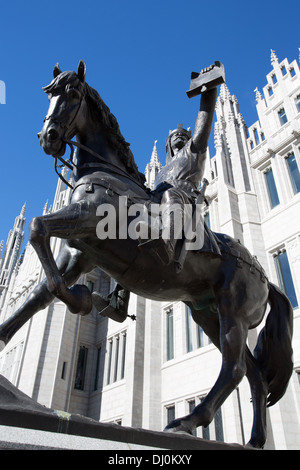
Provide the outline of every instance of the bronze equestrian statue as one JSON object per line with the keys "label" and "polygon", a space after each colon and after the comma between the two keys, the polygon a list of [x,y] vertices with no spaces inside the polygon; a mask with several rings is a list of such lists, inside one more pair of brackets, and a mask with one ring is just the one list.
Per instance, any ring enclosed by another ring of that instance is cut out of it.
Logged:
{"label": "bronze equestrian statue", "polygon": [[[105,217],[101,211],[103,207],[114,208],[117,215],[120,202],[125,203],[128,214],[134,204],[143,205],[147,210],[154,204],[165,202],[167,214],[175,200],[180,212],[188,201],[196,212],[200,194],[198,188],[203,172],[204,160],[214,112],[220,63],[192,76],[190,96],[201,94],[201,103],[193,136],[180,128],[170,136],[168,160],[158,176],[158,187],[152,191],[145,186],[143,176],[138,170],[128,144],[122,135],[117,121],[97,92],[86,83],[86,65],[81,60],[77,71],[61,72],[57,64],[54,69],[54,80],[43,90],[48,94],[50,105],[39,139],[45,153],[72,167],[75,184],[69,205],[54,213],[34,218],[30,225],[30,241],[38,255],[46,275],[45,280],[36,286],[22,306],[0,326],[0,339],[3,347],[36,312],[47,307],[56,297],[64,302],[72,313],[85,315],[90,312],[94,303],[102,308],[109,306],[119,322],[126,317],[118,314],[118,298],[125,312],[129,292],[158,301],[181,301],[190,307],[195,322],[200,325],[222,354],[221,370],[215,384],[202,402],[189,415],[175,420],[166,427],[168,431],[185,431],[191,434],[197,426],[207,426],[213,419],[217,410],[246,374],[251,389],[254,419],[249,446],[263,448],[266,438],[266,407],[275,404],[284,394],[293,369],[291,344],[293,310],[287,297],[267,279],[257,260],[237,241],[226,235],[213,233],[203,224],[203,243],[197,250],[187,249],[185,237],[164,239],[159,232],[157,237],[124,237],[124,220],[116,219],[116,237],[97,237],[97,227]],[[78,278],[98,266],[119,283],[115,292],[107,300],[92,294],[86,286],[76,284]],[[271,307],[253,353],[247,347],[248,330],[257,327],[263,320],[268,303]],[[50,248],[50,237],[57,237],[67,240],[55,261]],[[77,146],[76,157],[72,153],[71,162],[65,162],[63,158],[68,144]],[[125,219],[128,229],[133,220],[132,216]],[[71,142],[75,135],[78,141]]]}

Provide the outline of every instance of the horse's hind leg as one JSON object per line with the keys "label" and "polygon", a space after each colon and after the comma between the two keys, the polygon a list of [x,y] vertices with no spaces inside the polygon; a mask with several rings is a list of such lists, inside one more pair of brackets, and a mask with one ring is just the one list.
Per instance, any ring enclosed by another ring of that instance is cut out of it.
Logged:
{"label": "horse's hind leg", "polygon": [[[36,286],[25,301],[18,310],[0,325],[0,349],[1,351],[14,335],[34,314],[48,306],[55,298],[54,294],[49,291],[46,279]],[[71,249],[66,244],[60,253],[57,260],[57,265],[66,285],[71,285],[85,272],[90,271],[93,267],[89,267],[83,254],[79,250]]]}
{"label": "horse's hind leg", "polygon": [[[242,320],[239,320],[232,315],[231,308],[231,299],[225,297],[219,301],[219,340],[216,338],[211,338],[215,344],[219,346],[222,354],[222,366],[217,380],[212,388],[205,398],[193,411],[190,415],[173,421],[165,429],[169,431],[184,431],[191,433],[197,426],[208,426],[213,419],[217,411],[243,378],[246,372],[246,367],[245,350],[247,334],[247,326],[243,324]],[[208,329],[204,328],[208,333]]]}
{"label": "horse's hind leg", "polygon": [[255,359],[248,348],[246,346],[246,357],[247,371],[246,375],[251,389],[253,412],[254,417],[250,440],[247,445],[256,448],[261,448],[264,446],[266,439],[266,416],[267,398],[268,388],[262,373]]}
{"label": "horse's hind leg", "polygon": [[52,214],[35,218],[31,221],[30,228],[30,241],[34,248],[38,256],[46,274],[48,290],[56,297],[64,302],[72,313],[88,314],[92,308],[92,297],[87,287],[76,285],[69,289],[67,287],[54,259],[50,245],[50,237],[57,237],[67,239],[76,238],[82,236],[94,235],[96,228],[96,210],[94,206],[87,201],[80,202],[71,204]]}

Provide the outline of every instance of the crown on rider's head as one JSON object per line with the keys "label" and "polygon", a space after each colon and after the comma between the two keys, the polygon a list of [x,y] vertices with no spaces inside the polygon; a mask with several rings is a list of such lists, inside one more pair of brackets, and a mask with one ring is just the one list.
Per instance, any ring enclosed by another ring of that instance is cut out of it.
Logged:
{"label": "crown on rider's head", "polygon": [[190,127],[186,129],[183,128],[183,124],[178,124],[178,126],[177,128],[173,130],[169,130],[169,137],[174,134],[178,132],[180,132],[186,134],[189,139],[191,136],[191,132]]}

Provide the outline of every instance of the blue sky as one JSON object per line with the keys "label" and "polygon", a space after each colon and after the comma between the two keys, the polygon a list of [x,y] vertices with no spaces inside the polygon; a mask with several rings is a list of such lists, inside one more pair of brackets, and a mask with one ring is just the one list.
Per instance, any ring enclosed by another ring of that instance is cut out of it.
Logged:
{"label": "blue sky", "polygon": [[6,240],[9,230],[26,200],[27,233],[30,219],[40,214],[46,201],[52,204],[57,180],[51,155],[46,157],[36,137],[48,108],[48,100],[41,88],[51,82],[53,66],[58,61],[62,70],[77,70],[78,60],[83,59],[87,66],[87,82],[97,90],[118,120],[122,132],[131,147],[140,171],[144,170],[151,156],[154,140],[158,140],[157,147],[161,162],[165,162],[165,140],[169,131],[180,123],[193,129],[199,105],[199,98],[188,99],[185,92],[189,87],[191,71],[198,71],[217,60],[222,61],[225,67],[227,84],[231,93],[237,96],[242,114],[248,126],[257,120],[254,89],[265,86],[265,76],[271,70],[269,49],[274,49],[280,61],[286,57],[291,61],[299,58],[299,0],[273,1],[266,0],[247,3],[236,0],[206,2],[199,0],[132,0],[38,1],[0,0],[0,79],[6,83],[6,105],[0,105],[0,156],[1,160],[0,209],[0,239]]}

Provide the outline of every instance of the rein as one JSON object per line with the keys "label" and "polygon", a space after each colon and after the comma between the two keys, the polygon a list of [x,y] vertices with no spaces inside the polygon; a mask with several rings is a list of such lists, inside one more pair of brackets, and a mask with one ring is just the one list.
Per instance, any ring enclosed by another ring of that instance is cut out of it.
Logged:
{"label": "rein", "polygon": [[[70,146],[71,154],[68,160],[64,160],[63,158],[59,157],[55,157],[55,170],[59,177],[72,189],[74,188],[57,170],[57,158],[72,171],[74,167],[76,168],[80,168],[75,165],[73,161],[74,151],[73,145],[87,152],[91,155],[95,157],[102,163],[106,166],[108,165],[113,168],[114,172],[120,176],[125,176],[139,186],[144,189],[145,189],[144,185],[140,184],[136,179],[131,177],[128,173],[120,168],[116,165],[106,160],[97,153],[91,149],[80,143],[72,140],[63,139],[63,141]],[[84,164],[89,167],[96,165],[92,162]]]}

